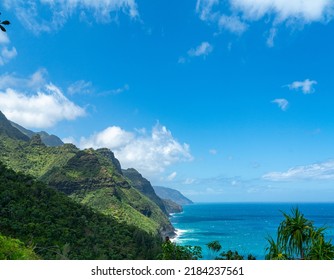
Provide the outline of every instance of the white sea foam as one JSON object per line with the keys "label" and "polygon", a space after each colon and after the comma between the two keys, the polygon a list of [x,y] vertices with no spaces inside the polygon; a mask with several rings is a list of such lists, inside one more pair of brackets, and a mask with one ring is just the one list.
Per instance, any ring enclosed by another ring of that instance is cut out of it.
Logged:
{"label": "white sea foam", "polygon": [[171,239],[172,242],[177,242],[177,241],[180,237],[182,235],[185,233],[190,232],[190,230],[176,229],[175,231],[176,235],[172,238]]}

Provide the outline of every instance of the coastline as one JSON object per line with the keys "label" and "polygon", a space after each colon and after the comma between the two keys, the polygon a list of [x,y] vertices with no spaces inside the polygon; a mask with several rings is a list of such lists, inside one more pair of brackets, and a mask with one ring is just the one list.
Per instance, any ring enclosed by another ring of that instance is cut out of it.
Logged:
{"label": "coastline", "polygon": [[172,242],[177,243],[178,239],[185,233],[189,231],[188,230],[184,230],[175,228],[175,235],[171,238],[170,239]]}
{"label": "coastline", "polygon": [[266,249],[268,245],[266,237],[270,236],[275,237],[279,223],[283,220],[283,216],[281,211],[289,213],[292,207],[298,206],[307,219],[314,221],[315,225],[319,227],[325,224],[329,226],[326,232],[326,236],[330,239],[334,240],[334,203],[287,203],[267,203],[261,202],[259,203],[197,203],[193,205],[186,206],[183,212],[170,215],[170,219],[171,223],[175,229],[175,236],[170,239],[179,245],[201,246],[203,251],[203,260],[212,259],[212,255],[207,249],[205,245],[212,241],[217,240],[222,244],[222,251],[226,251],[230,250],[235,251],[247,257],[248,253],[254,255],[258,261],[265,259]]}

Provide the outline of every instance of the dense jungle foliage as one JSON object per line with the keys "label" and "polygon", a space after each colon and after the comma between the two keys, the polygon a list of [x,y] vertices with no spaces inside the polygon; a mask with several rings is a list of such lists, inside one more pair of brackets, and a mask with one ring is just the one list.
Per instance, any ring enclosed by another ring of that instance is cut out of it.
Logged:
{"label": "dense jungle foliage", "polygon": [[6,253],[9,237],[21,240],[14,242],[16,247],[20,250],[25,247],[33,254],[22,254],[32,258],[51,259],[155,259],[160,250],[160,239],[155,235],[151,235],[135,226],[123,223],[110,216],[106,216],[83,205],[77,203],[65,195],[51,188],[47,187],[44,183],[36,181],[33,177],[17,173],[0,163],[0,231],[1,235],[0,256],[6,259],[15,258],[15,254],[9,257]]}

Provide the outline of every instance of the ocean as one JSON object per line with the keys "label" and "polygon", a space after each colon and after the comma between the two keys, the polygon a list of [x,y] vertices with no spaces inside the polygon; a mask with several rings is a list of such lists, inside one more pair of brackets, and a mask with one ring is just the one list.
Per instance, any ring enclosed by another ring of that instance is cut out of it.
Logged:
{"label": "ocean", "polygon": [[171,222],[177,230],[177,237],[172,240],[178,244],[183,245],[201,246],[203,251],[203,259],[214,259],[215,256],[208,250],[206,244],[212,241],[218,240],[222,246],[222,251],[232,250],[246,256],[250,254],[261,260],[265,258],[265,250],[268,245],[266,237],[271,236],[276,238],[277,229],[280,222],[284,219],[281,211],[289,214],[293,207],[298,207],[307,219],[312,220],[317,228],[325,225],[329,227],[325,232],[325,236],[329,239],[334,240],[334,203],[218,203],[210,204],[199,203],[191,205],[183,206],[184,212],[171,215]]}

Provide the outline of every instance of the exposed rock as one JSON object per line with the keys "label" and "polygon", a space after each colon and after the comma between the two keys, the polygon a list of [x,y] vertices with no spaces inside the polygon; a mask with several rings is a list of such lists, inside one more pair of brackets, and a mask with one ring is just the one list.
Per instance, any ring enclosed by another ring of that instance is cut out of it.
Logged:
{"label": "exposed rock", "polygon": [[163,202],[160,197],[158,197],[153,188],[150,182],[141,175],[138,171],[133,168],[130,168],[126,170],[123,170],[123,175],[130,180],[134,187],[142,193],[148,197],[157,204],[162,211],[166,214],[168,213]]}

